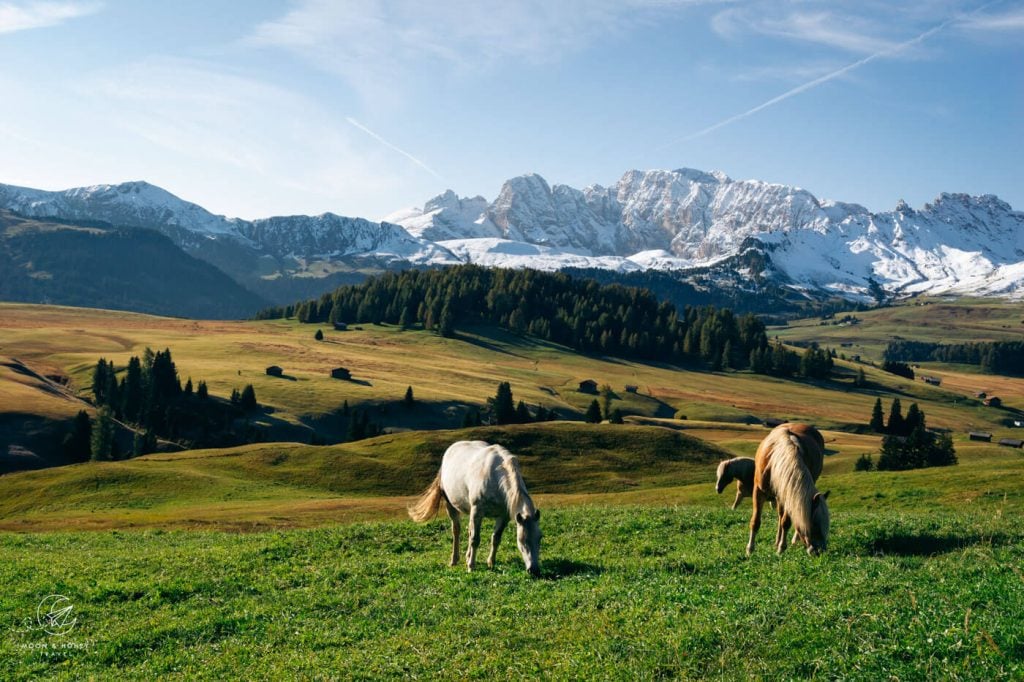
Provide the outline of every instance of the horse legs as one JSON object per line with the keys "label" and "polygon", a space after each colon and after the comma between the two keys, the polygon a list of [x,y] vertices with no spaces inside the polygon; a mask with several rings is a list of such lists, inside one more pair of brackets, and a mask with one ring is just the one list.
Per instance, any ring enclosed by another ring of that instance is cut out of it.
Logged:
{"label": "horse legs", "polygon": [[496,522],[494,531],[492,536],[490,553],[488,559],[488,567],[493,568],[495,564],[497,550],[501,541],[502,535],[508,523],[508,518],[499,518]]}
{"label": "horse legs", "polygon": [[474,505],[470,511],[469,544],[466,556],[467,570],[472,571],[475,567],[475,554],[480,542],[480,534],[481,524],[483,516],[482,511],[479,507]]}
{"label": "horse legs", "polygon": [[744,496],[743,490],[738,484],[735,499],[733,504],[731,508],[733,510],[737,509],[737,508]]}
{"label": "horse legs", "polygon": [[786,544],[785,540],[792,523],[790,516],[787,514],[780,503],[778,507],[779,516],[778,521],[778,526],[776,538],[776,550],[779,555],[786,549]]}
{"label": "horse legs", "polygon": [[746,548],[746,552],[747,556],[751,556],[754,550],[754,539],[760,527],[762,510],[764,504],[766,500],[766,495],[760,488],[755,487],[753,493],[753,510],[750,522],[750,532],[748,544]]}
{"label": "horse legs", "polygon": [[449,565],[453,567],[457,565],[459,556],[460,538],[460,532],[461,528],[459,511],[445,498],[445,503],[447,512],[451,521],[453,539],[451,559]]}

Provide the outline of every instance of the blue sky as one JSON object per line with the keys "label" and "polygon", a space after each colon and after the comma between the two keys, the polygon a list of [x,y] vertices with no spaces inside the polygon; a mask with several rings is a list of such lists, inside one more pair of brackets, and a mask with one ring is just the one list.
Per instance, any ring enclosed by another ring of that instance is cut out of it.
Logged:
{"label": "blue sky", "polygon": [[628,169],[691,167],[804,187],[820,197],[861,203],[873,210],[889,210],[901,197],[917,207],[944,191],[996,194],[1024,211],[1024,2],[1007,0],[986,3],[934,0],[916,2],[628,0],[339,0],[249,1],[0,0],[0,182],[52,189],[143,178],[218,213],[245,217],[330,211],[373,218],[422,202],[445,189],[493,199],[505,178],[531,171],[572,186],[613,183]]}

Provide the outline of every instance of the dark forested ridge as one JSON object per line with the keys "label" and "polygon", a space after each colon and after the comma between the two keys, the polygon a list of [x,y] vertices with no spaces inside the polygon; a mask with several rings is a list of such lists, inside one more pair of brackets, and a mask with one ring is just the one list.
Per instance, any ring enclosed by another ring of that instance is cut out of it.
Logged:
{"label": "dark forested ridge", "polygon": [[956,344],[945,344],[907,340],[897,340],[889,343],[884,353],[884,359],[888,362],[909,362],[932,361],[978,365],[984,372],[1012,375],[1024,375],[1024,341],[979,342]]}
{"label": "dark forested ridge", "polygon": [[151,230],[135,229],[116,229],[103,224],[58,222],[47,219],[27,219],[8,212],[0,212],[0,300],[103,308],[196,318],[241,318],[250,316],[267,302],[244,288],[214,266],[186,254],[167,237]]}
{"label": "dark forested ridge", "polygon": [[563,273],[494,269],[468,265],[430,271],[411,271],[384,274],[359,285],[344,286],[318,299],[263,311],[258,318],[294,317],[308,323],[343,322],[388,323],[408,327],[419,325],[449,337],[461,326],[494,325],[574,348],[580,351],[668,362],[705,361],[716,369],[749,367],[772,374],[793,374],[800,366],[794,353],[769,345],[764,324],[752,314],[738,316],[730,310],[710,307],[686,307],[682,312],[669,302],[661,302],[648,290],[617,285],[601,285],[591,279],[576,279]]}

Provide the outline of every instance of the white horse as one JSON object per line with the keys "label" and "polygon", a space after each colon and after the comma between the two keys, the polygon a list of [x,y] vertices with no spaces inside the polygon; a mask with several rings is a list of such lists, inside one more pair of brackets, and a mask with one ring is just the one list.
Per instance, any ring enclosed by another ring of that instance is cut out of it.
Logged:
{"label": "white horse", "polygon": [[443,502],[451,520],[453,541],[450,565],[455,566],[458,562],[460,539],[460,512],[470,515],[469,545],[466,555],[467,570],[472,571],[475,566],[475,554],[480,541],[481,522],[484,517],[496,519],[487,566],[493,569],[497,549],[504,531],[511,518],[516,520],[517,544],[527,570],[534,577],[540,576],[539,561],[541,534],[539,525],[540,511],[536,509],[521,476],[518,459],[502,446],[479,441],[459,441],[450,446],[444,454],[440,470],[432,483],[408,512],[414,521],[423,522],[433,518]]}

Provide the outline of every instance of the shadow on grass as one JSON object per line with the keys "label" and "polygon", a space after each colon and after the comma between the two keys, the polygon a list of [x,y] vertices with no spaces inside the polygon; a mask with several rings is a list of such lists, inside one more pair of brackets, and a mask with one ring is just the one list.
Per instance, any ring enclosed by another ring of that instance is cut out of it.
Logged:
{"label": "shadow on grass", "polygon": [[557,558],[542,560],[541,579],[546,580],[558,580],[579,575],[595,577],[603,572],[603,568],[597,565],[584,562],[580,562],[568,559]]}
{"label": "shadow on grass", "polygon": [[963,550],[975,545],[985,545],[989,546],[1006,544],[1007,538],[999,534],[984,537],[976,534],[961,536],[938,535],[927,533],[917,534],[898,533],[870,539],[865,544],[866,553],[877,555],[916,556],[928,556]]}

